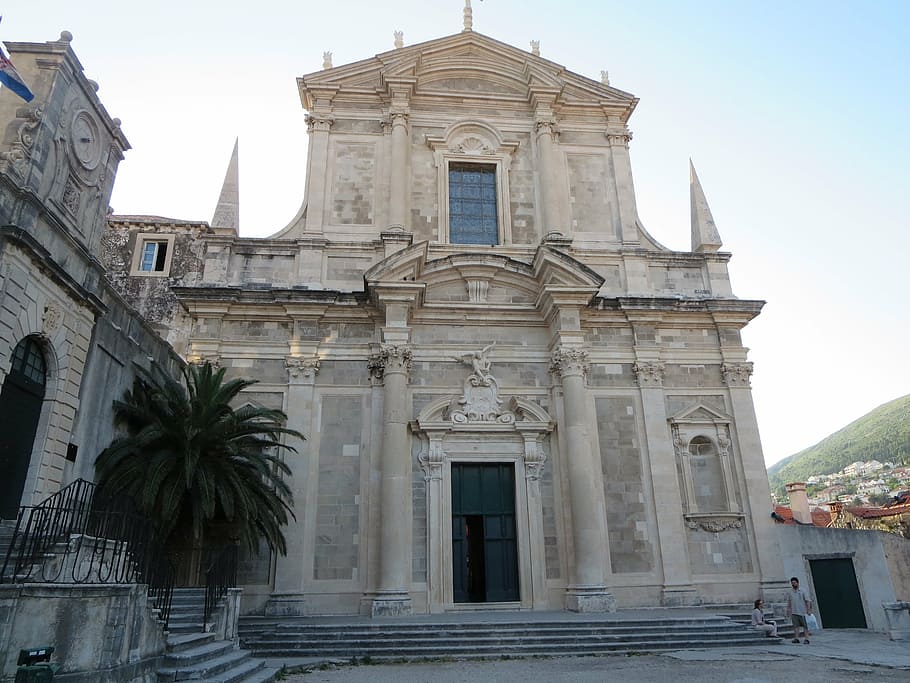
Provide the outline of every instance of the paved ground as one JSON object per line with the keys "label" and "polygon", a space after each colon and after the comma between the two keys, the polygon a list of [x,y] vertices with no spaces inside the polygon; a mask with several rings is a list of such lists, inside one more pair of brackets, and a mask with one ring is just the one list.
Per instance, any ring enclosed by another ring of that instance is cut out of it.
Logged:
{"label": "paved ground", "polygon": [[910,643],[889,641],[884,635],[862,630],[831,630],[814,633],[811,645],[771,642],[766,646],[739,647],[676,651],[655,655],[616,656],[459,662],[449,661],[407,664],[355,665],[309,660],[269,661],[296,667],[297,672],[286,674],[285,681],[296,683],[553,683],[567,681],[586,683],[614,682],[637,683],[690,680],[699,683],[836,683],[910,681]]}

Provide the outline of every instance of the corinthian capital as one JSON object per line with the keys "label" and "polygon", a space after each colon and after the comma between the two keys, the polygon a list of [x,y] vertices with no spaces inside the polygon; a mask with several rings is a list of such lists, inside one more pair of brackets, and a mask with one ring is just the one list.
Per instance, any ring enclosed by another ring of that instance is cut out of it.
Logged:
{"label": "corinthian capital", "polygon": [[636,374],[636,379],[640,387],[657,387],[662,386],[663,375],[665,367],[663,362],[658,361],[648,361],[644,362],[635,362],[633,365],[633,370]]}
{"label": "corinthian capital", "polygon": [[286,360],[286,367],[291,377],[296,378],[301,377],[305,379],[313,379],[318,372],[319,368],[319,359],[316,357],[289,356]]}
{"label": "corinthian capital", "polygon": [[753,371],[753,364],[750,362],[743,363],[724,363],[721,368],[722,375],[724,383],[729,386],[733,386],[750,387],[750,378]]}
{"label": "corinthian capital", "polygon": [[608,142],[612,145],[617,145],[628,146],[628,143],[633,139],[633,134],[631,130],[626,129],[618,130],[610,129],[605,132]]}
{"label": "corinthian capital", "polygon": [[545,134],[547,134],[555,138],[559,132],[556,119],[551,117],[544,117],[536,119],[535,123],[535,129],[538,136]]}
{"label": "corinthian capital", "polygon": [[331,127],[335,122],[335,118],[331,115],[306,114],[305,121],[309,132],[316,131],[324,131],[328,132]]}
{"label": "corinthian capital", "polygon": [[552,353],[549,371],[557,374],[561,377],[565,377],[573,375],[580,375],[584,376],[587,372],[589,367],[588,354],[584,349],[568,347],[559,347]]}
{"label": "corinthian capital", "polygon": [[368,360],[368,367],[372,383],[380,383],[387,372],[398,372],[407,375],[411,369],[412,355],[411,347],[406,345],[381,344],[378,352],[371,354]]}

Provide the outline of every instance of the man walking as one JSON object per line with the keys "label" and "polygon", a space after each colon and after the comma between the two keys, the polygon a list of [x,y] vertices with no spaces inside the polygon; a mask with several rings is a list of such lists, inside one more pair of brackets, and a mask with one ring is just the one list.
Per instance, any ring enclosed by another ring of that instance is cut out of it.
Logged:
{"label": "man walking", "polygon": [[791,590],[788,594],[787,600],[786,613],[790,618],[794,628],[794,632],[795,638],[791,641],[798,644],[800,642],[799,633],[801,627],[803,631],[803,644],[809,644],[807,619],[806,621],[807,614],[812,614],[812,605],[811,601],[803,589],[799,588],[799,579],[795,577],[790,578]]}

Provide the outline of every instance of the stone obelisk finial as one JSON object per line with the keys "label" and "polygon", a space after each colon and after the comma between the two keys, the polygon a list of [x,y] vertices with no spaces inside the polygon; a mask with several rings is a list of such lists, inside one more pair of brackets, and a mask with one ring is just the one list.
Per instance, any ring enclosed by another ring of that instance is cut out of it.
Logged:
{"label": "stone obelisk finial", "polygon": [[465,7],[463,11],[463,24],[464,26],[463,31],[472,31],[473,22],[472,15],[471,0],[465,0]]}
{"label": "stone obelisk finial", "polygon": [[690,158],[690,194],[691,216],[691,248],[693,252],[717,252],[722,245],[721,239],[693,164]]}
{"label": "stone obelisk finial", "polygon": [[238,155],[239,139],[235,139],[235,143],[216,208],[211,223],[211,228],[220,228],[229,229],[239,232],[239,170]]}

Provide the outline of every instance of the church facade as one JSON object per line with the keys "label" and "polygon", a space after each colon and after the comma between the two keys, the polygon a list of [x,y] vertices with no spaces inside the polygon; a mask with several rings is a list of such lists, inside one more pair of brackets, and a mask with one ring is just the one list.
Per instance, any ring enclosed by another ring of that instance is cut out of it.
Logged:
{"label": "church facade", "polygon": [[308,435],[290,458],[297,519],[287,528],[289,554],[249,574],[246,608],[271,614],[402,614],[467,609],[560,609],[602,611],[627,606],[749,602],[783,577],[769,507],[770,496],[750,389],[751,366],[739,334],[764,303],[734,297],[722,245],[697,178],[692,170],[692,251],[670,251],[648,235],[637,216],[629,153],[634,96],[472,30],[464,32],[333,67],[297,79],[310,136],[305,197],[300,212],[285,229],[267,239],[243,238],[224,226],[203,238],[202,272],[173,289],[190,322],[182,343],[191,362],[211,361],[259,382],[246,397],[251,402],[287,411],[290,426]]}

